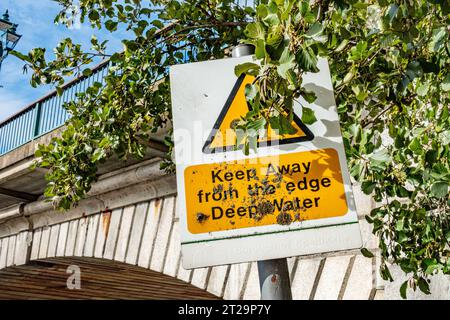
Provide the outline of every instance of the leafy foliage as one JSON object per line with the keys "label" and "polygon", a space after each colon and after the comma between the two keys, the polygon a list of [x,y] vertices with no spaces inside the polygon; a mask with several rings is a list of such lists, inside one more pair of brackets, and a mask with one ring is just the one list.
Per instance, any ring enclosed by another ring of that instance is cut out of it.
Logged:
{"label": "leafy foliage", "polygon": [[[113,155],[142,157],[150,134],[170,121],[168,66],[187,61],[198,61],[224,57],[229,47],[241,42],[255,46],[254,62],[238,65],[234,73],[254,75],[256,80],[246,88],[247,100],[254,108],[235,125],[239,131],[237,144],[243,143],[247,153],[257,145],[258,131],[270,125],[284,134],[291,131],[292,108],[294,100],[312,102],[316,97],[301,87],[303,73],[317,71],[317,56],[327,56],[331,69],[346,150],[352,176],[361,183],[362,191],[371,195],[378,205],[366,218],[379,238],[379,246],[382,258],[381,275],[385,280],[393,280],[386,262],[396,263],[412,277],[402,285],[400,292],[405,298],[407,286],[429,293],[428,277],[439,271],[450,275],[450,239],[448,187],[450,180],[449,156],[450,54],[450,3],[440,0],[361,0],[309,1],[279,0],[263,1],[255,8],[235,6],[232,1],[220,0],[185,1],[165,0],[144,2],[137,0],[79,0],[58,0],[63,8],[55,21],[69,25],[76,19],[89,21],[93,28],[105,28],[112,32],[122,25],[135,34],[134,40],[123,40],[124,50],[109,57],[114,65],[106,79],[106,85],[95,84],[65,106],[72,115],[62,136],[39,148],[40,166],[50,168],[46,195],[58,206],[66,209],[84,197],[97,177],[97,165]],[[67,38],[57,46],[55,59],[49,62],[45,60],[43,49],[34,49],[27,55],[15,53],[33,69],[32,84],[53,83],[60,87],[67,76],[79,72],[88,75],[91,70],[87,67],[96,57],[105,57],[106,43],[93,39],[91,50],[86,52]],[[312,109],[302,106],[302,120],[309,125],[316,120]],[[164,167],[168,170],[172,169],[169,155]],[[362,253],[369,258],[374,255],[365,248]],[[170,149],[173,144],[168,137],[167,143]]]}
{"label": "leafy foliage", "polygon": [[[70,26],[74,19],[88,20],[94,28],[105,28],[113,33],[119,27],[124,27],[134,35],[134,40],[123,40],[123,52],[114,54],[108,58],[114,64],[105,79],[105,86],[97,82],[83,93],[77,94],[77,99],[64,105],[72,117],[67,123],[63,136],[55,138],[48,146],[41,145],[36,154],[41,160],[37,165],[51,169],[47,176],[49,183],[44,194],[58,207],[67,209],[84,197],[97,177],[98,165],[114,154],[124,159],[130,156],[143,158],[149,135],[167,123],[171,118],[168,66],[189,61],[207,60],[213,57],[224,57],[224,47],[238,44],[236,40],[243,36],[243,26],[246,18],[253,11],[237,7],[230,1],[221,1],[220,6],[210,7],[213,3],[193,1],[152,1],[149,6],[143,6],[140,1],[99,1],[84,0],[76,6],[73,1],[59,1],[63,8],[55,21]],[[56,84],[59,93],[66,77],[75,73],[88,75],[92,72],[88,67],[95,57],[106,57],[105,43],[93,38],[91,51],[84,51],[69,39],[63,40],[55,49],[55,59],[49,62],[45,60],[45,49],[35,48],[27,55],[15,53],[18,57],[22,58],[33,71],[31,82],[33,86],[46,83]],[[165,166],[171,167],[169,155]]]}
{"label": "leafy foliage", "polygon": [[[374,226],[373,232],[380,238],[379,245],[383,261],[391,260],[412,276],[407,283],[414,289],[418,288],[425,293],[429,292],[427,278],[438,271],[450,274],[449,243],[450,238],[448,185],[450,177],[449,164],[449,117],[450,93],[446,86],[450,68],[450,19],[448,2],[412,1],[347,1],[339,9],[328,11],[327,31],[329,35],[329,60],[335,87],[338,106],[351,173],[361,184],[364,192],[373,196],[378,205],[365,219]],[[392,280],[387,264],[383,262],[380,272],[385,280]]]}
{"label": "leafy foliage", "polygon": [[[317,72],[317,54],[325,49],[323,43],[327,41],[327,37],[323,33],[324,26],[317,20],[319,17],[308,1],[286,1],[282,0],[259,4],[256,8],[256,18],[246,26],[244,34],[247,37],[240,42],[254,46],[255,50],[255,63],[247,63],[237,66],[235,72],[238,77],[243,73],[256,76],[255,82],[247,86],[247,98],[253,109],[236,124],[236,129],[242,132],[238,144],[244,144],[244,152],[248,153],[250,148],[256,149],[259,130],[264,129],[269,125],[281,134],[288,134],[296,131],[292,125],[294,100],[298,100],[301,97],[308,102],[313,102],[316,98],[314,93],[302,88],[302,75],[306,72]],[[302,119],[305,123],[310,124],[316,120],[312,109],[304,107]]]}

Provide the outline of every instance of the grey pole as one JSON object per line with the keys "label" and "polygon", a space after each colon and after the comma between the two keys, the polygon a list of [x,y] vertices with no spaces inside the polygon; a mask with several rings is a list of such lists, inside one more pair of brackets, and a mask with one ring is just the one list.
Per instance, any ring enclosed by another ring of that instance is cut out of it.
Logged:
{"label": "grey pole", "polygon": [[258,267],[259,278],[261,293],[261,300],[292,300],[292,296],[290,282],[288,267],[286,257],[281,259],[276,259],[261,261],[257,261]]}
{"label": "grey pole", "polygon": [[251,55],[255,52],[254,46],[253,46],[245,44],[239,44],[233,48],[232,51],[232,57],[235,58]]}
{"label": "grey pole", "polygon": [[[261,300],[292,300],[292,297],[287,258],[277,259],[259,261],[257,262],[261,294]],[[254,47],[250,45],[240,44],[232,49],[232,57],[235,58],[253,54],[254,52]]]}

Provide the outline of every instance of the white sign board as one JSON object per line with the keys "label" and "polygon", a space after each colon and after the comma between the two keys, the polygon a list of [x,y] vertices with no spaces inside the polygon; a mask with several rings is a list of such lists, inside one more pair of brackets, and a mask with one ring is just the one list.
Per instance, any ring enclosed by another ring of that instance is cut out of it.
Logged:
{"label": "white sign board", "polygon": [[253,81],[251,76],[236,77],[233,70],[236,65],[252,60],[251,56],[172,66],[170,71],[178,198],[178,211],[180,215],[182,262],[185,269],[328,252],[361,247],[361,238],[340,129],[328,64],[325,59],[320,59],[318,65],[320,72],[305,75],[303,81],[304,87],[315,92],[318,97],[312,105],[301,99],[300,103],[314,110],[317,121],[309,125],[301,122],[301,108],[300,104],[294,105],[295,115],[292,123],[295,133],[280,136],[270,127],[259,139],[257,153],[251,151],[249,155],[234,147],[236,138],[233,123],[250,110],[244,95],[245,85]]}

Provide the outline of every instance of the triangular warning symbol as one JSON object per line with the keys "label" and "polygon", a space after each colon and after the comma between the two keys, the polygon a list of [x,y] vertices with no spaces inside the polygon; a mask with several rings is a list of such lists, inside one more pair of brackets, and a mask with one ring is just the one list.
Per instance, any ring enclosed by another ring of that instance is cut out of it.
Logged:
{"label": "triangular warning symbol", "polygon": [[[241,75],[237,80],[216,122],[203,147],[203,153],[213,153],[231,151],[235,150],[236,135],[234,130],[232,130],[232,122],[247,114],[251,109],[246,100],[245,95],[245,86],[253,81],[254,77],[246,75]],[[258,146],[268,146],[272,144],[287,144],[297,142],[313,140],[314,134],[305,126],[295,113],[294,114],[292,125],[297,131],[292,134],[278,135],[269,127],[265,136],[259,139]]]}

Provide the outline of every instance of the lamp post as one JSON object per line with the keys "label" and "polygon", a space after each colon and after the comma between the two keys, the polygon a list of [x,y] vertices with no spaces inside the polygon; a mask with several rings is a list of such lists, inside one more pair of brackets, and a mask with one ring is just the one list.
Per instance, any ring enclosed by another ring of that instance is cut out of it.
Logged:
{"label": "lamp post", "polygon": [[7,9],[5,13],[0,20],[0,71],[1,67],[3,61],[7,56],[10,51],[13,50],[16,45],[20,39],[22,35],[17,34],[16,30],[18,25],[13,23],[9,21],[9,14]]}

